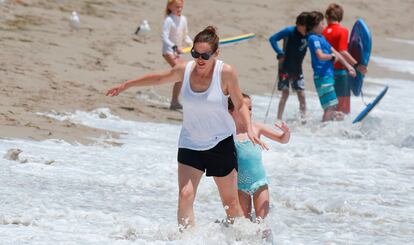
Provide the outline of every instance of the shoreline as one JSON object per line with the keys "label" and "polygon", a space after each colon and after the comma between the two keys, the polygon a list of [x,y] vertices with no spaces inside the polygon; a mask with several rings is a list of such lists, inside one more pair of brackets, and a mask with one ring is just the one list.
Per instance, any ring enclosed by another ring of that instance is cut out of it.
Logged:
{"label": "shoreline", "polygon": [[[179,124],[182,116],[180,112],[168,110],[168,106],[172,85],[130,90],[115,98],[105,97],[106,90],[124,80],[147,73],[165,70],[169,68],[161,55],[161,43],[160,36],[163,18],[164,1],[131,3],[127,1],[113,2],[106,0],[93,2],[76,0],[59,3],[53,0],[11,1],[0,6],[0,41],[3,59],[0,63],[0,138],[25,138],[37,140],[56,138],[73,143],[92,144],[92,139],[109,134],[116,138],[116,133],[58,121],[35,114],[55,111],[59,113],[72,112],[76,110],[89,111],[104,107],[109,108],[114,115],[130,120]],[[293,22],[296,15],[302,11],[312,9],[323,10],[330,2],[313,0],[305,3],[296,0],[289,2],[265,0],[259,3],[232,0],[211,4],[199,0],[186,3],[183,15],[187,16],[191,37],[205,26],[211,18],[203,9],[209,9],[215,13],[214,24],[223,38],[251,32],[256,32],[256,38],[234,45],[223,47],[219,58],[235,67],[243,91],[253,95],[270,95],[276,76],[276,62],[275,55],[267,40],[270,35]],[[372,1],[373,5],[356,1],[336,1],[345,7],[344,25],[349,28],[357,17],[364,16],[373,33],[373,56],[408,60],[414,58],[414,45],[396,42],[389,38],[414,40],[411,30],[413,23],[411,19],[414,9],[414,4],[399,0],[386,1]],[[368,77],[386,77],[414,80],[414,74],[394,72],[370,62]],[[142,19],[148,19],[152,29],[151,33],[146,39],[132,34]],[[309,51],[303,65],[307,91],[314,91]],[[72,10],[78,11],[81,19],[81,27],[79,31],[70,30],[68,20]],[[389,18],[390,12],[401,13],[398,20]],[[260,18],[260,22],[251,21]],[[191,56],[184,56],[188,61]]]}

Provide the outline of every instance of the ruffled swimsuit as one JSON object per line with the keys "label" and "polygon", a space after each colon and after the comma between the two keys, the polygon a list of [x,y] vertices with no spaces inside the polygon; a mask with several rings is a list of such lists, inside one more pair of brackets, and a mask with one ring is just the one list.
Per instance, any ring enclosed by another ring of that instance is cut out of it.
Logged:
{"label": "ruffled swimsuit", "polygon": [[235,143],[237,152],[238,166],[238,189],[251,195],[252,195],[261,187],[268,184],[264,167],[262,161],[262,149],[258,144],[254,145],[249,139],[244,141],[236,141]]}

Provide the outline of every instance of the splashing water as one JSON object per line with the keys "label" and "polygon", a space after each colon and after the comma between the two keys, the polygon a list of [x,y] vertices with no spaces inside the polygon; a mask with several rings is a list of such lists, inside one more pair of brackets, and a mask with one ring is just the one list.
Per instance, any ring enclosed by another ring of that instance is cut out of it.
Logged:
{"label": "splashing water", "polygon": [[[23,152],[19,155],[28,161],[24,164],[0,158],[0,178],[2,189],[0,193],[0,237],[11,244],[20,243],[40,244],[49,243],[102,244],[262,244],[261,232],[268,228],[272,229],[277,244],[409,244],[414,242],[414,150],[412,94],[414,82],[403,80],[366,78],[372,82],[364,88],[366,100],[371,101],[386,83],[390,85],[389,93],[362,123],[352,125],[351,121],[364,106],[360,99],[352,97],[352,113],[345,121],[320,124],[322,112],[315,94],[307,92],[308,114],[305,126],[297,119],[298,103],[294,96],[288,101],[285,117],[292,131],[292,139],[286,146],[267,141],[271,149],[264,153],[264,163],[270,183],[271,211],[264,224],[254,224],[244,219],[236,220],[235,225],[225,227],[213,221],[226,217],[213,179],[204,177],[200,184],[195,205],[197,227],[180,234],[176,226],[177,180],[176,148],[180,127],[175,125],[147,123],[128,121],[113,115],[105,108],[89,112],[77,111],[73,113],[61,114],[54,112],[41,113],[57,120],[67,120],[75,123],[124,133],[120,139],[100,138],[95,145],[73,145],[55,139],[39,142],[15,139],[0,139],[0,153],[5,154],[9,148],[20,148]],[[254,118],[262,121],[270,97],[253,96]],[[277,99],[272,104],[269,122],[275,120]],[[109,141],[118,141],[120,146],[114,147]]]}

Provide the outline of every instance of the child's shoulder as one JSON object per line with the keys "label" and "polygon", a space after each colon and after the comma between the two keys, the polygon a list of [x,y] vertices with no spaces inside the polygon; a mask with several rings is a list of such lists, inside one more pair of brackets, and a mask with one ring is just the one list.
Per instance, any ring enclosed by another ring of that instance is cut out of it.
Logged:
{"label": "child's shoulder", "polygon": [[165,22],[173,21],[171,14],[170,15],[166,15],[164,19],[164,23]]}
{"label": "child's shoulder", "polygon": [[322,35],[314,33],[309,33],[307,36],[308,39],[319,39],[323,36]]}
{"label": "child's shoulder", "polygon": [[307,40],[309,44],[311,44],[321,40],[320,36],[316,34],[312,33],[309,33],[307,36]]}
{"label": "child's shoulder", "polygon": [[290,26],[288,26],[282,29],[283,30],[290,32],[293,32],[295,30],[296,26],[292,25]]}
{"label": "child's shoulder", "polygon": [[338,27],[341,31],[342,30],[348,31],[348,28],[345,26],[341,24],[339,24]]}

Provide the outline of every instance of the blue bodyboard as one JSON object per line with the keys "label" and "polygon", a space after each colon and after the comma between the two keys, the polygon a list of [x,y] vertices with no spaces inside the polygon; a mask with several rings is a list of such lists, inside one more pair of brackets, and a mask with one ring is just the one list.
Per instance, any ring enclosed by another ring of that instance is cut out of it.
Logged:
{"label": "blue bodyboard", "polygon": [[[371,34],[368,27],[362,19],[358,19],[354,25],[351,32],[348,48],[348,50],[352,57],[354,57],[359,64],[366,66],[368,65],[370,57],[372,45],[372,41]],[[352,92],[355,96],[359,96],[361,92],[363,84],[364,75],[358,71],[356,71],[358,76],[354,77],[349,76],[349,80]]]}
{"label": "blue bodyboard", "polygon": [[381,92],[374,100],[374,101],[368,104],[363,110],[354,120],[352,123],[354,124],[355,123],[362,121],[375,106],[379,103],[386,93],[388,89],[388,86],[386,86]]}

